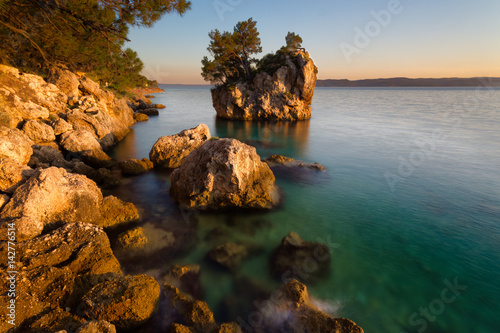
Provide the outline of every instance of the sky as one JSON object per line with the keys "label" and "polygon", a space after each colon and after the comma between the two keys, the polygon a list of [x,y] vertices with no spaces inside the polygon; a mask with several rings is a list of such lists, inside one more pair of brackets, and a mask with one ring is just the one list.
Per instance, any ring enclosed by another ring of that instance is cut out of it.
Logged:
{"label": "sky", "polygon": [[212,30],[231,31],[237,22],[252,18],[256,20],[263,50],[257,57],[273,52],[285,44],[285,36],[289,31],[299,34],[303,40],[303,44],[319,69],[318,79],[361,79],[399,77],[422,78],[491,76],[500,77],[500,0],[313,0],[309,1],[289,0],[191,0],[191,9],[181,17],[177,14],[167,14],[151,28],[132,28],[129,34],[130,43],[125,44],[136,51],[145,64],[143,74],[161,83],[174,84],[207,84],[201,76],[201,58],[209,55],[207,48],[209,41],[208,33]]}

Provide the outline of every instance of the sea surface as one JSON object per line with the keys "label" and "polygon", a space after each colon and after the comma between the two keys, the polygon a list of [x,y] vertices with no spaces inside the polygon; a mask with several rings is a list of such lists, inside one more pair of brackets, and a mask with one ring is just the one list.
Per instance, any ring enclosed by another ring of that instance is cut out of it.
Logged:
{"label": "sea surface", "polygon": [[[164,86],[165,92],[157,94],[153,102],[166,105],[159,116],[135,125],[132,131],[111,153],[119,160],[147,157],[152,146],[160,136],[173,134],[201,123],[207,124],[213,136],[235,138],[253,145],[263,159],[277,153],[308,162],[318,162],[327,167],[327,171],[276,172],[277,182],[284,194],[283,205],[271,212],[211,214],[198,214],[181,210],[169,199],[169,172],[155,172],[129,179],[110,193],[135,203],[141,211],[141,224],[150,236],[150,246],[135,256],[130,254],[119,256],[126,274],[149,273],[160,279],[172,264],[200,264],[203,296],[214,312],[218,321],[238,320],[251,326],[256,320],[245,306],[255,297],[264,295],[280,285],[279,279],[272,278],[269,257],[285,235],[293,230],[309,241],[322,241],[330,247],[332,256],[328,273],[317,277],[313,263],[301,272],[310,292],[324,309],[335,316],[350,318],[370,333],[413,332],[491,333],[500,331],[500,89],[481,88],[316,88],[310,120],[296,123],[227,121],[216,119],[208,87],[180,87]],[[209,250],[226,241],[237,241],[250,246],[251,254],[237,271],[230,272],[212,265],[204,258]],[[169,247],[179,236],[184,247]]]}

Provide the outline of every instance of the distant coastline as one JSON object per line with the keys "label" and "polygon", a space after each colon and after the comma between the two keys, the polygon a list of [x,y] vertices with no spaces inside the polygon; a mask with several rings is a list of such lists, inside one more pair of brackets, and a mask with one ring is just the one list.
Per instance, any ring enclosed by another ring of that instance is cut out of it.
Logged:
{"label": "distant coastline", "polygon": [[500,78],[496,77],[492,78],[488,77],[460,78],[420,78],[414,79],[402,77],[396,78],[370,79],[359,80],[335,79],[317,80],[317,87],[478,87],[482,86],[489,87],[500,87]]}
{"label": "distant coastline", "polygon": [[[335,79],[317,79],[316,87],[482,87],[500,87],[500,77],[484,77],[462,78],[411,78],[400,77],[396,78],[365,79],[359,80]],[[160,86],[173,87],[210,87],[210,84],[167,84],[161,83]]]}

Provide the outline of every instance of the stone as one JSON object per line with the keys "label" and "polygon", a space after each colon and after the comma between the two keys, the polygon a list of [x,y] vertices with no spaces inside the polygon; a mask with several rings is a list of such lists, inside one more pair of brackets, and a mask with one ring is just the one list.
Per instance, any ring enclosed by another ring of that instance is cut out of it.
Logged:
{"label": "stone", "polygon": [[10,198],[11,197],[6,194],[0,194],[0,212],[6,204],[7,204],[10,199]]}
{"label": "stone", "polygon": [[63,133],[60,138],[60,143],[63,148],[68,151],[77,153],[78,152],[90,150],[100,150],[101,146],[95,137],[91,132],[83,130],[74,130]]}
{"label": "stone", "polygon": [[309,119],[311,115],[311,106],[317,75],[317,68],[307,52],[298,51],[292,55],[283,56],[281,67],[273,73],[262,72],[257,74],[251,83],[241,82],[231,85],[219,85],[211,90],[213,104],[218,117],[236,120],[248,120],[255,119],[295,121]]}
{"label": "stone", "polygon": [[137,122],[144,122],[149,120],[149,116],[143,113],[135,112],[133,116],[134,120]]}
{"label": "stone", "polygon": [[[33,148],[33,152],[32,159],[35,158],[37,159],[39,163],[46,163],[50,165],[57,161],[57,162],[62,163],[65,161],[64,157],[60,151],[50,146],[42,145],[33,145],[32,148]],[[30,159],[30,166],[32,162]]]}
{"label": "stone", "polygon": [[137,113],[144,114],[148,116],[158,116],[159,114],[159,113],[158,109],[154,108],[147,108],[145,109],[139,109],[135,112]]}
{"label": "stone", "polygon": [[222,266],[232,270],[239,268],[244,258],[248,256],[248,252],[245,246],[235,243],[229,242],[219,246],[212,250],[208,254],[208,258]]}
{"label": "stone", "polygon": [[179,289],[183,292],[190,295],[198,300],[202,296],[200,278],[200,266],[195,264],[191,265],[175,265],[171,268],[169,270],[164,278],[164,283],[170,285]]}
{"label": "stone", "polygon": [[274,155],[264,160],[262,160],[272,167],[277,165],[289,167],[307,168],[309,169],[322,171],[328,169],[321,164],[316,162],[314,163],[310,163],[296,160],[292,158],[287,157],[280,155]]}
{"label": "stone", "polygon": [[210,132],[208,126],[204,124],[201,124],[196,127],[179,132],[178,134],[160,137],[153,146],[149,154],[150,159],[156,167],[171,168],[176,168],[180,167],[183,161],[190,152],[198,148],[211,138]]}
{"label": "stone", "polygon": [[116,329],[114,325],[106,321],[102,320],[91,320],[93,321],[86,322],[81,325],[75,332],[76,333],[116,333]]}
{"label": "stone", "polygon": [[95,286],[82,298],[80,310],[83,316],[94,319],[107,321],[116,326],[119,331],[124,331],[134,329],[147,321],[153,314],[156,310],[160,294],[160,287],[153,277],[145,275],[137,275],[135,276],[117,276],[113,279],[99,283]]}
{"label": "stone", "polygon": [[0,241],[6,241],[10,239],[7,238],[9,226],[15,226],[15,237],[16,242],[19,242],[34,238],[42,233],[44,225],[40,220],[36,220],[30,217],[21,217],[17,218],[8,218],[0,219],[0,228],[1,232],[0,237]]}
{"label": "stone", "polygon": [[166,107],[165,105],[161,104],[154,104],[154,108],[161,109],[165,109]]}
{"label": "stone", "polygon": [[0,218],[13,217],[29,217],[41,222],[45,225],[61,222],[80,222],[97,223],[102,218],[99,209],[103,200],[101,191],[93,181],[82,175],[72,174],[61,168],[51,167],[43,170],[37,170],[31,178],[25,183],[16,189],[10,201],[4,208],[0,214]]}
{"label": "stone", "polygon": [[293,279],[287,282],[274,292],[269,302],[267,302],[265,311],[259,311],[263,315],[262,326],[264,332],[275,332],[279,331],[290,332],[319,332],[354,333],[364,333],[363,329],[350,320],[343,318],[334,318],[320,310],[314,305],[315,301],[309,294],[305,285]]}
{"label": "stone", "polygon": [[28,137],[36,143],[40,143],[51,142],[55,140],[56,138],[52,127],[40,121],[36,120],[27,120],[23,126],[22,130]]}
{"label": "stone", "polygon": [[278,188],[275,184],[275,178],[268,165],[262,162],[253,147],[246,145],[235,139],[220,139],[207,142],[187,156],[180,168],[174,170],[170,177],[171,185],[170,193],[175,201],[186,207],[198,210],[219,210],[231,208],[245,208],[268,209],[276,206],[279,202],[279,195]]}
{"label": "stone", "polygon": [[[50,318],[61,320],[70,317],[78,319],[74,311],[77,307],[78,303],[82,296],[103,279],[111,275],[121,274],[120,264],[114,256],[109,243],[108,237],[102,229],[88,224],[78,223],[69,223],[44,235],[16,244],[17,290],[16,301],[16,323],[21,333],[29,331],[25,326],[37,319],[38,323],[37,331],[48,331],[53,332],[50,325],[55,324]],[[3,305],[8,303],[7,291],[8,287],[5,283],[0,285],[0,301]],[[5,281],[9,269],[6,261],[0,264],[0,278]],[[7,323],[6,314],[3,310],[0,314],[0,330],[5,331],[2,323]],[[0,252],[7,253],[7,242],[0,242]],[[55,310],[54,315],[41,319],[44,315]],[[67,312],[68,307],[71,313]]]}
{"label": "stone", "polygon": [[32,148],[33,142],[28,136],[21,131],[17,129],[10,129],[6,127],[0,125],[0,158],[10,158],[16,161],[21,164],[27,165],[33,152]]}
{"label": "stone", "polygon": [[53,126],[54,134],[57,136],[69,131],[73,130],[73,126],[70,124],[65,120],[61,118],[60,118],[56,120],[54,120],[51,124],[52,128]]}
{"label": "stone", "polygon": [[94,168],[110,168],[116,164],[116,161],[109,157],[105,152],[100,149],[94,149],[90,150],[80,151],[78,155],[84,163]]}
{"label": "stone", "polygon": [[[319,275],[324,274],[328,271],[330,264],[330,248],[325,244],[317,242],[312,242],[304,241],[296,232],[292,232],[283,238],[281,244],[275,252],[272,259],[273,267],[273,275],[281,280],[292,278],[305,280],[306,279],[311,279]],[[304,267],[307,267],[307,273],[302,275],[296,271],[305,271]],[[312,269],[309,267],[315,267],[316,269]],[[313,262],[314,266],[310,263]]]}
{"label": "stone", "polygon": [[59,88],[59,90],[70,98],[78,98],[79,94],[79,81],[77,76],[73,73],[66,69],[60,68],[54,68],[49,76],[48,81],[50,83],[52,83]]}
{"label": "stone", "polygon": [[141,248],[148,244],[148,239],[144,234],[144,230],[140,227],[138,227],[133,229],[126,231],[118,235],[117,244],[118,247],[123,250],[134,249]]}
{"label": "stone", "polygon": [[152,169],[153,169],[154,165],[149,159],[145,158],[140,160],[136,159],[132,159],[124,161],[118,163],[118,168],[120,168],[124,176],[136,176],[147,172]]}
{"label": "stone", "polygon": [[131,203],[125,202],[118,198],[114,196],[106,196],[103,200],[100,212],[102,216],[95,224],[105,228],[113,227],[119,224],[131,222],[139,219],[139,214],[136,207]]}
{"label": "stone", "polygon": [[0,191],[7,193],[12,193],[29,178],[33,175],[35,171],[28,166],[23,164],[18,163],[17,161],[9,158],[2,158],[0,161]]}

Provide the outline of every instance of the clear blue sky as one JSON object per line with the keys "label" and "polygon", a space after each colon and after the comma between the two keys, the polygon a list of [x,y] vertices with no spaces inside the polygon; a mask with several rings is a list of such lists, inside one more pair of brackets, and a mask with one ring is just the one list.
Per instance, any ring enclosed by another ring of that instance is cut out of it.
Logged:
{"label": "clear blue sky", "polygon": [[[205,84],[200,75],[202,57],[209,54],[206,50],[209,42],[208,32],[215,29],[231,31],[236,23],[251,17],[256,20],[264,52],[257,57],[280,48],[288,31],[296,32],[303,38],[305,47],[319,68],[319,79],[356,79],[403,76],[410,77],[447,77],[500,76],[500,0],[313,0],[308,2],[296,0],[191,0],[193,8],[182,17],[176,14],[166,15],[150,29],[142,28],[131,29],[128,46],[138,52],[145,65],[144,75],[163,83]],[[373,13],[383,13],[376,19]]]}

